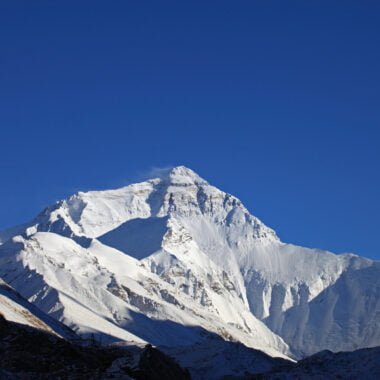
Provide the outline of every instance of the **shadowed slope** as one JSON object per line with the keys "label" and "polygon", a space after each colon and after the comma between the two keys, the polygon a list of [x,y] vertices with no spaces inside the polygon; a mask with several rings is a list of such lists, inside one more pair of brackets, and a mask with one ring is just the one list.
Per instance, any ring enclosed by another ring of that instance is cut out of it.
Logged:
{"label": "shadowed slope", "polygon": [[168,217],[153,217],[144,219],[138,218],[130,220],[113,230],[105,234],[98,238],[102,243],[121,251],[139,260],[144,259],[144,258],[161,249],[161,244],[164,236],[167,230],[167,223]]}

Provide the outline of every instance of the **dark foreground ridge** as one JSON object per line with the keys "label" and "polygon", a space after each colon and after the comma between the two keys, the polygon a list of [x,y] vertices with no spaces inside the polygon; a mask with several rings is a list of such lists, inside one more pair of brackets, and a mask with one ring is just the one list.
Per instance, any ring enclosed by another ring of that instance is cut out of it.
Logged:
{"label": "dark foreground ridge", "polygon": [[0,313],[0,379],[117,379],[156,380],[166,379],[171,380],[191,380],[188,371],[181,368],[176,361],[150,345],[143,347],[103,347],[94,342],[90,342],[86,345],[82,342],[72,343],[53,335],[31,327],[7,321]]}
{"label": "dark foreground ridge", "polygon": [[266,373],[255,375],[249,378],[251,380],[280,380],[284,379],[329,380],[343,379],[358,380],[376,380],[380,379],[380,347],[360,349],[350,352],[341,352],[335,353],[325,350],[304,359],[296,363],[289,363],[278,367]]}
{"label": "dark foreground ridge", "polygon": [[[35,328],[7,321],[0,313],[0,380],[26,379],[116,379],[157,380],[190,380],[191,376],[187,370],[180,367],[176,361],[156,348],[148,344],[144,347],[130,346],[124,347],[112,346],[104,347],[93,341],[85,341],[78,338],[78,343],[70,342]],[[279,365],[271,371],[254,375],[247,374],[243,376],[223,376],[222,380],[233,379],[247,380],[318,379],[330,380],[337,379],[359,379],[374,380],[380,379],[380,347],[376,347],[348,352],[333,353],[329,351],[323,351],[300,361],[296,363],[292,363],[281,360]]]}

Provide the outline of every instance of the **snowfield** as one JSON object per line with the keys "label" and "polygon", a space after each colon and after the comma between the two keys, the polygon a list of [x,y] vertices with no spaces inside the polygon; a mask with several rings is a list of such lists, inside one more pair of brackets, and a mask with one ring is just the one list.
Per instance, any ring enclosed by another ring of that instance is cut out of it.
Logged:
{"label": "snowfield", "polygon": [[8,321],[23,325],[32,327],[67,340],[75,340],[77,337],[74,332],[54,319],[47,315],[35,306],[26,300],[4,281],[0,277],[0,315]]}
{"label": "snowfield", "polygon": [[219,338],[263,351],[273,357],[300,358],[326,349],[336,352],[380,345],[380,263],[351,254],[339,255],[324,251],[299,247],[282,242],[272,230],[251,214],[237,198],[214,187],[188,168],[180,166],[163,172],[159,177],[115,190],[81,192],[46,209],[31,222],[0,234],[0,276],[23,296],[40,309],[85,337],[91,334],[104,343],[126,341],[141,344],[148,342],[174,352],[188,352],[186,347],[204,347],[205,343]]}

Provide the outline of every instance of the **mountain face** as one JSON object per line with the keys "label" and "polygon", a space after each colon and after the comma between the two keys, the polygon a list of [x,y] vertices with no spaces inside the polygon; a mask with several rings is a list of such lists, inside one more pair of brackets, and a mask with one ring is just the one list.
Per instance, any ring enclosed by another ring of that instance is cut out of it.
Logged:
{"label": "mountain face", "polygon": [[0,317],[7,321],[31,327],[69,341],[74,340],[78,338],[74,332],[53,318],[47,315],[35,306],[26,300],[4,281],[0,277]]}
{"label": "mountain face", "polygon": [[22,295],[39,308],[84,336],[92,334],[103,342],[130,341],[169,347],[200,345],[217,336],[262,351],[272,356],[299,358],[323,350],[340,351],[380,345],[380,263],[350,254],[337,255],[324,251],[299,247],[281,242],[275,232],[249,213],[238,199],[212,186],[188,168],[178,167],[163,172],[155,178],[115,190],[81,192],[46,209],[31,222],[0,234],[0,275]]}

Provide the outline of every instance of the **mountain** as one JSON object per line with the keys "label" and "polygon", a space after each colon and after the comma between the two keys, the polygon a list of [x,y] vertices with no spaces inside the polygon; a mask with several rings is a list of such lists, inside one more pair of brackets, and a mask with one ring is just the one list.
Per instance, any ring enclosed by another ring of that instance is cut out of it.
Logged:
{"label": "mountain", "polygon": [[200,380],[217,380],[230,378],[233,379],[246,379],[252,376],[264,373],[270,373],[276,369],[292,364],[294,362],[280,358],[272,357],[260,351],[249,348],[236,342],[226,341],[218,337],[214,337],[204,341],[189,345],[173,347],[162,347],[163,352],[176,359],[181,366],[188,369],[193,379]]}
{"label": "mountain", "polygon": [[275,232],[250,213],[237,198],[214,187],[188,168],[181,166],[160,173],[152,179],[115,190],[80,192],[46,209],[30,222],[0,234],[0,275],[24,297],[46,313],[62,322],[83,336],[93,335],[103,342],[132,341],[138,344],[150,343],[169,348],[200,346],[217,337],[262,351],[272,357],[299,358],[327,349],[336,352],[380,345],[380,263],[351,254],[337,255],[321,250],[304,248],[282,242]]}
{"label": "mountain", "polygon": [[255,375],[246,377],[246,379],[274,380],[277,379],[289,380],[296,379],[319,380],[332,380],[341,379],[360,380],[364,378],[367,380],[376,380],[380,378],[380,347],[371,348],[356,350],[352,352],[345,352],[333,353],[330,351],[324,351],[320,352],[300,361],[296,364],[291,364],[287,363],[265,373]]}
{"label": "mountain", "polygon": [[78,339],[74,342],[63,339],[53,332],[42,329],[40,325],[36,327],[9,321],[0,314],[0,378],[9,380],[24,379],[112,379],[158,380],[162,379],[173,380],[190,380],[190,375],[188,371],[180,367],[176,361],[155,348],[148,345],[144,347],[131,346],[125,347],[104,347],[93,342],[89,344]]}
{"label": "mountain", "polygon": [[43,312],[37,307],[26,300],[4,281],[0,277],[0,316],[5,320],[34,328],[51,334],[70,341],[78,338],[74,332],[69,329],[69,328]]}

